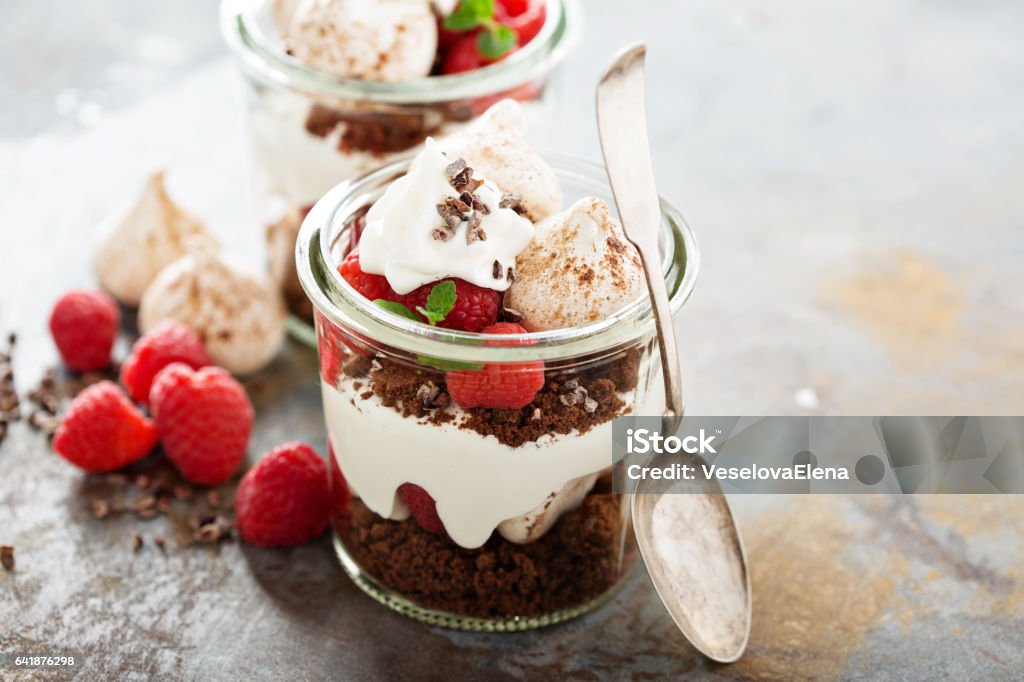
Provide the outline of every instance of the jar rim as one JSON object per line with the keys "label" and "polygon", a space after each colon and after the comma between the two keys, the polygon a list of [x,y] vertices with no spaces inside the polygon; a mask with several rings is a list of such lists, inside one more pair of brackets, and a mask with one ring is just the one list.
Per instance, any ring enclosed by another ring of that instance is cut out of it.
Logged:
{"label": "jar rim", "polygon": [[[654,318],[647,293],[611,314],[593,322],[569,328],[507,335],[481,334],[429,326],[389,312],[361,296],[337,273],[337,263],[332,254],[336,240],[348,224],[382,192],[385,184],[405,173],[412,159],[408,157],[352,180],[339,183],[314,205],[303,222],[296,243],[296,267],[300,283],[317,311],[335,324],[378,342],[435,359],[459,362],[507,362],[564,359],[620,347],[654,333]],[[676,315],[693,291],[699,268],[699,255],[695,236],[679,212],[661,197],[662,224],[659,242],[672,313]],[[542,152],[560,179],[583,183],[610,195],[603,165],[572,154]]]}
{"label": "jar rim", "polygon": [[254,11],[263,0],[222,0],[220,15],[221,30],[226,42],[248,71],[269,83],[290,88],[295,88],[329,97],[387,104],[435,103],[478,97],[508,90],[544,76],[560,63],[579,38],[582,10],[579,0],[547,0],[548,14],[540,33],[524,47],[499,62],[469,72],[438,76],[429,76],[407,81],[385,82],[342,77],[307,65],[289,54],[259,26]]}

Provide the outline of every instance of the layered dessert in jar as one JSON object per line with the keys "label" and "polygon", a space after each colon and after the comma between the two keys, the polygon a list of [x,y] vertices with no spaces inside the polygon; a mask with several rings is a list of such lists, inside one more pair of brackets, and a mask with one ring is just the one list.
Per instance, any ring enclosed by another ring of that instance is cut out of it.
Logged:
{"label": "layered dessert in jar", "polygon": [[[224,0],[222,11],[223,30],[246,75],[250,127],[261,215],[265,223],[270,271],[281,287],[291,312],[303,320],[312,320],[312,309],[297,282],[292,253],[300,223],[314,202],[339,182],[359,176],[415,152],[428,136],[441,137],[460,129],[501,98],[515,98],[538,124],[548,118],[554,71],[568,47],[574,18],[563,0],[500,0],[460,3],[455,0]],[[535,135],[545,128],[533,125]]]}
{"label": "layered dessert in jar", "polygon": [[[522,105],[505,99],[468,127],[447,137],[430,138],[415,157],[333,190],[313,208],[301,231],[296,256],[300,278],[315,308],[323,401],[331,452],[337,550],[345,568],[361,587],[383,603],[430,622],[472,629],[518,629],[558,622],[597,606],[626,574],[635,559],[627,509],[611,489],[612,419],[623,414],[662,414],[665,402],[641,262],[606,201],[608,191],[600,167],[565,158],[543,159],[524,141]],[[675,310],[685,301],[695,276],[692,240],[673,211],[663,215],[664,270]]]}

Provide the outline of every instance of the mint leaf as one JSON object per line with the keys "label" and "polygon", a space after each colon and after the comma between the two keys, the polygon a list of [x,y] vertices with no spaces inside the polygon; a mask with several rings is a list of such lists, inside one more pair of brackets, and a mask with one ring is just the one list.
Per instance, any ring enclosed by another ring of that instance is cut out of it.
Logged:
{"label": "mint leaf", "polygon": [[458,297],[455,288],[455,283],[450,280],[436,285],[430,290],[430,294],[427,298],[427,303],[428,317],[432,315],[439,315],[436,322],[439,322],[450,313],[455,306],[455,302]]}
{"label": "mint leaf", "polygon": [[517,34],[509,27],[499,24],[492,23],[487,29],[479,33],[477,39],[477,46],[480,54],[487,58],[494,59],[501,57],[506,54],[516,46],[517,40]]}
{"label": "mint leaf", "polygon": [[381,299],[374,300],[374,304],[392,313],[417,322],[421,322],[421,318],[403,304],[395,302],[388,301]]}
{"label": "mint leaf", "polygon": [[494,0],[461,0],[455,11],[444,19],[444,28],[454,31],[468,31],[490,20],[494,14]]}
{"label": "mint leaf", "polygon": [[481,370],[485,366],[481,363],[464,362],[431,357],[429,356],[419,355],[417,359],[419,363],[425,365],[444,371],[473,370]]}

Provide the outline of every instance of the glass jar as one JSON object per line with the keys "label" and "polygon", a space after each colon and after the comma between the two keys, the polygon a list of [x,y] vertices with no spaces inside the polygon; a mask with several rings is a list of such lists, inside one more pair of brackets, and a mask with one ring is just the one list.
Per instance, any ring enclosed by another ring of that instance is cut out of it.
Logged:
{"label": "glass jar", "polygon": [[[294,267],[294,243],[302,220],[312,205],[332,186],[385,165],[413,152],[428,137],[452,133],[501,99],[514,98],[524,103],[533,144],[545,144],[545,123],[554,121],[557,67],[574,41],[581,17],[575,0],[547,0],[547,18],[541,32],[520,50],[501,61],[475,71],[400,82],[380,82],[343,78],[307,66],[283,50],[279,26],[287,24],[289,3],[278,0],[222,0],[221,29],[245,76],[247,106],[261,220],[266,226],[267,256],[271,274],[281,287],[292,315],[310,324],[313,308],[299,286]],[[293,321],[292,328],[301,337],[313,338]]]}
{"label": "glass jar", "polygon": [[[636,561],[626,499],[611,492],[612,419],[622,413],[663,414],[665,401],[651,309],[645,297],[598,321],[574,328],[507,336],[474,334],[421,325],[386,311],[358,295],[337,273],[337,267],[357,240],[364,212],[409,165],[405,160],[334,188],[314,206],[303,225],[295,252],[299,278],[314,307],[335,500],[334,545],[343,568],[362,589],[383,604],[422,621],[460,629],[494,631],[521,630],[556,623],[589,611],[608,599]],[[521,409],[460,408],[449,399],[447,386],[472,372],[544,373],[543,384],[532,403]],[[694,237],[675,209],[662,202],[662,268],[675,314],[691,293],[698,269]],[[584,196],[598,196],[614,207],[602,166],[563,155],[546,155],[565,189],[567,205]],[[437,514],[424,524],[419,513],[434,500]]]}

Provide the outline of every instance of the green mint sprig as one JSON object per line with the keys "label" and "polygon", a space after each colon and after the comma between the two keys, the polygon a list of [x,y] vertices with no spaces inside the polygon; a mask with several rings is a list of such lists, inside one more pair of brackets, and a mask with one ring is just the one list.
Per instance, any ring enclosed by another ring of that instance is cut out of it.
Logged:
{"label": "green mint sprig", "polygon": [[400,303],[378,299],[374,301],[376,305],[395,314],[418,322],[422,320],[421,315],[429,325],[434,326],[443,321],[454,307],[457,297],[456,287],[454,281],[448,280],[433,286],[426,301],[426,307],[417,305],[415,313],[404,305]]}
{"label": "green mint sprig", "polygon": [[508,53],[516,46],[518,38],[516,33],[509,27],[499,23],[494,19],[495,7],[494,0],[461,0],[457,9],[444,20],[444,27],[450,31],[467,32],[478,28],[482,29],[477,37],[477,47],[481,55],[490,59],[497,59]]}

